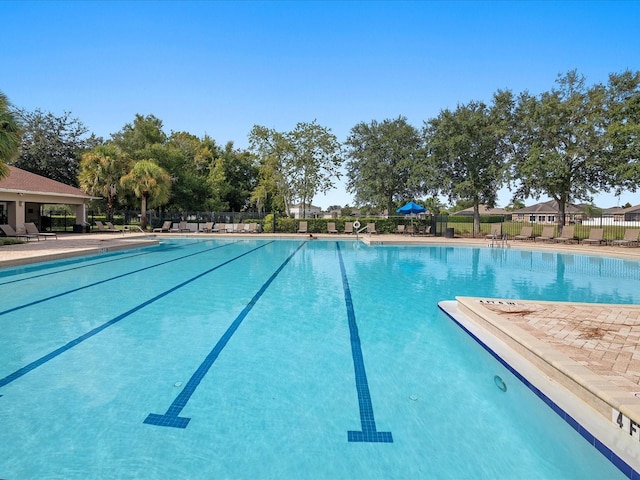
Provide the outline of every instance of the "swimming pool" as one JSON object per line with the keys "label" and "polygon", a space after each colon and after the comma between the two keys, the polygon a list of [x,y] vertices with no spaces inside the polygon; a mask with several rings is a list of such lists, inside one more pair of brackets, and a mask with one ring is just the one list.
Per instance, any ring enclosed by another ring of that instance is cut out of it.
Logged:
{"label": "swimming pool", "polygon": [[[438,301],[459,295],[637,304],[640,300],[640,264],[616,259],[482,248],[365,246],[356,242],[229,240],[173,240],[151,248],[0,270],[0,478],[537,478],[625,478],[621,473],[437,308]],[[509,386],[506,393],[495,387],[494,376],[499,374]]]}

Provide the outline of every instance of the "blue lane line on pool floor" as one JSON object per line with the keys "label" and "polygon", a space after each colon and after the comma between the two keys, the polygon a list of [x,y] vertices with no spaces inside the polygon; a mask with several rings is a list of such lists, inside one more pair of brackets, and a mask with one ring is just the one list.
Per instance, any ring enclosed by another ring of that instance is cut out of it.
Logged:
{"label": "blue lane line on pool floor", "polygon": [[[123,255],[122,252],[116,252],[119,256],[114,257],[112,251],[109,259],[99,261],[90,263],[87,263],[49,272],[37,274],[27,277],[11,280],[4,282],[0,282],[0,286],[29,280],[71,271],[123,260],[127,260],[136,257],[161,252],[173,249],[173,247],[157,248],[129,255]],[[93,257],[80,260],[77,260],[73,263],[86,262],[93,260]],[[24,266],[24,269],[31,267],[38,269],[31,264]]]}
{"label": "blue lane line on pool floor", "polygon": [[108,282],[164,265],[208,252],[214,250],[231,245],[239,242],[232,242],[196,252],[169,260],[152,265],[115,276],[89,284],[62,292],[57,294],[17,306],[0,312],[0,316],[35,305],[54,299]]}
{"label": "blue lane line on pool floor", "polygon": [[348,431],[348,442],[369,442],[392,443],[393,440],[391,432],[378,432],[376,426],[372,403],[371,399],[358,330],[348,279],[339,243],[335,242],[338,253],[348,320],[357,394],[360,413],[361,431]]}
{"label": "blue lane line on pool floor", "polygon": [[279,267],[262,286],[228,328],[195,372],[164,414],[160,414],[150,413],[143,423],[152,425],[179,428],[186,428],[191,418],[179,416],[200,383],[247,315],[252,309],[271,284],[293,257],[307,242],[300,244],[285,260]]}
{"label": "blue lane line on pool floor", "polygon": [[181,288],[210,273],[228,264],[262,248],[274,241],[270,241],[223,262],[181,283],[161,293],[141,304],[80,336],[46,355],[32,362],[0,380],[0,388],[14,381],[40,366],[97,334],[134,313]]}

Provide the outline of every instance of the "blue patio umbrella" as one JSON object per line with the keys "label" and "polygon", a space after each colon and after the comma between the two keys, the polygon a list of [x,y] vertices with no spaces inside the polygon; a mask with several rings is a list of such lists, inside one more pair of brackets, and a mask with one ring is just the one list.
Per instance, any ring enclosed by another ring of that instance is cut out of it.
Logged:
{"label": "blue patio umbrella", "polygon": [[423,213],[427,211],[427,209],[413,202],[409,202],[395,211],[398,213],[405,214],[414,214]]}
{"label": "blue patio umbrella", "polygon": [[427,209],[413,202],[409,202],[396,210],[396,212],[407,215],[411,215],[411,223],[413,226],[413,214],[424,213],[428,210]]}

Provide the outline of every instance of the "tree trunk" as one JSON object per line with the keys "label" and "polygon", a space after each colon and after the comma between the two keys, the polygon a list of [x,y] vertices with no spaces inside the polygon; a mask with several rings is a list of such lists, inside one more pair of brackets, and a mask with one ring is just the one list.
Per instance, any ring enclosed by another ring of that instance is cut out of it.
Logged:
{"label": "tree trunk", "polygon": [[141,198],[141,228],[146,231],[147,223],[146,211],[147,199],[147,194],[145,193],[144,192]]}
{"label": "tree trunk", "polygon": [[474,199],[473,210],[473,236],[475,239],[476,235],[480,232],[480,222],[479,205],[479,201],[478,199]]}

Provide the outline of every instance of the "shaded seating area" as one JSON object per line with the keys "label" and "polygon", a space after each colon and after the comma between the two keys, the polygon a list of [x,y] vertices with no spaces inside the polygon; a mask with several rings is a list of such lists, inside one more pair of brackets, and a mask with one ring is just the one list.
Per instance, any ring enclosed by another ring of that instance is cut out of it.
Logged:
{"label": "shaded seating area", "polygon": [[32,222],[26,222],[25,227],[27,234],[31,235],[35,235],[39,238],[44,238],[45,240],[51,238],[56,239],[58,238],[56,233],[40,232],[37,226]]}
{"label": "shaded seating area", "polygon": [[531,226],[523,226],[519,235],[514,236],[513,240],[530,240],[534,239],[533,231],[533,227]]}
{"label": "shaded seating area", "polygon": [[13,228],[13,227],[7,224],[3,224],[5,225],[0,225],[0,228],[6,237],[21,239],[25,239],[28,241],[32,239],[35,239],[39,241],[38,235],[36,235],[25,233],[17,233]]}
{"label": "shaded seating area", "polygon": [[574,231],[575,227],[572,225],[568,225],[570,226],[564,226],[561,233],[559,237],[554,238],[553,241],[560,243],[568,243],[572,241],[574,241]]}
{"label": "shaded seating area", "polygon": [[582,240],[582,244],[599,245],[607,242],[604,239],[604,228],[591,228],[589,232],[589,237]]}
{"label": "shaded seating area", "polygon": [[534,238],[534,241],[550,241],[554,239],[555,235],[555,226],[544,226],[541,235],[537,237]]}
{"label": "shaded seating area", "polygon": [[615,240],[611,241],[613,246],[618,246],[635,247],[640,246],[639,235],[640,237],[640,229],[626,229],[624,235],[622,239]]}

